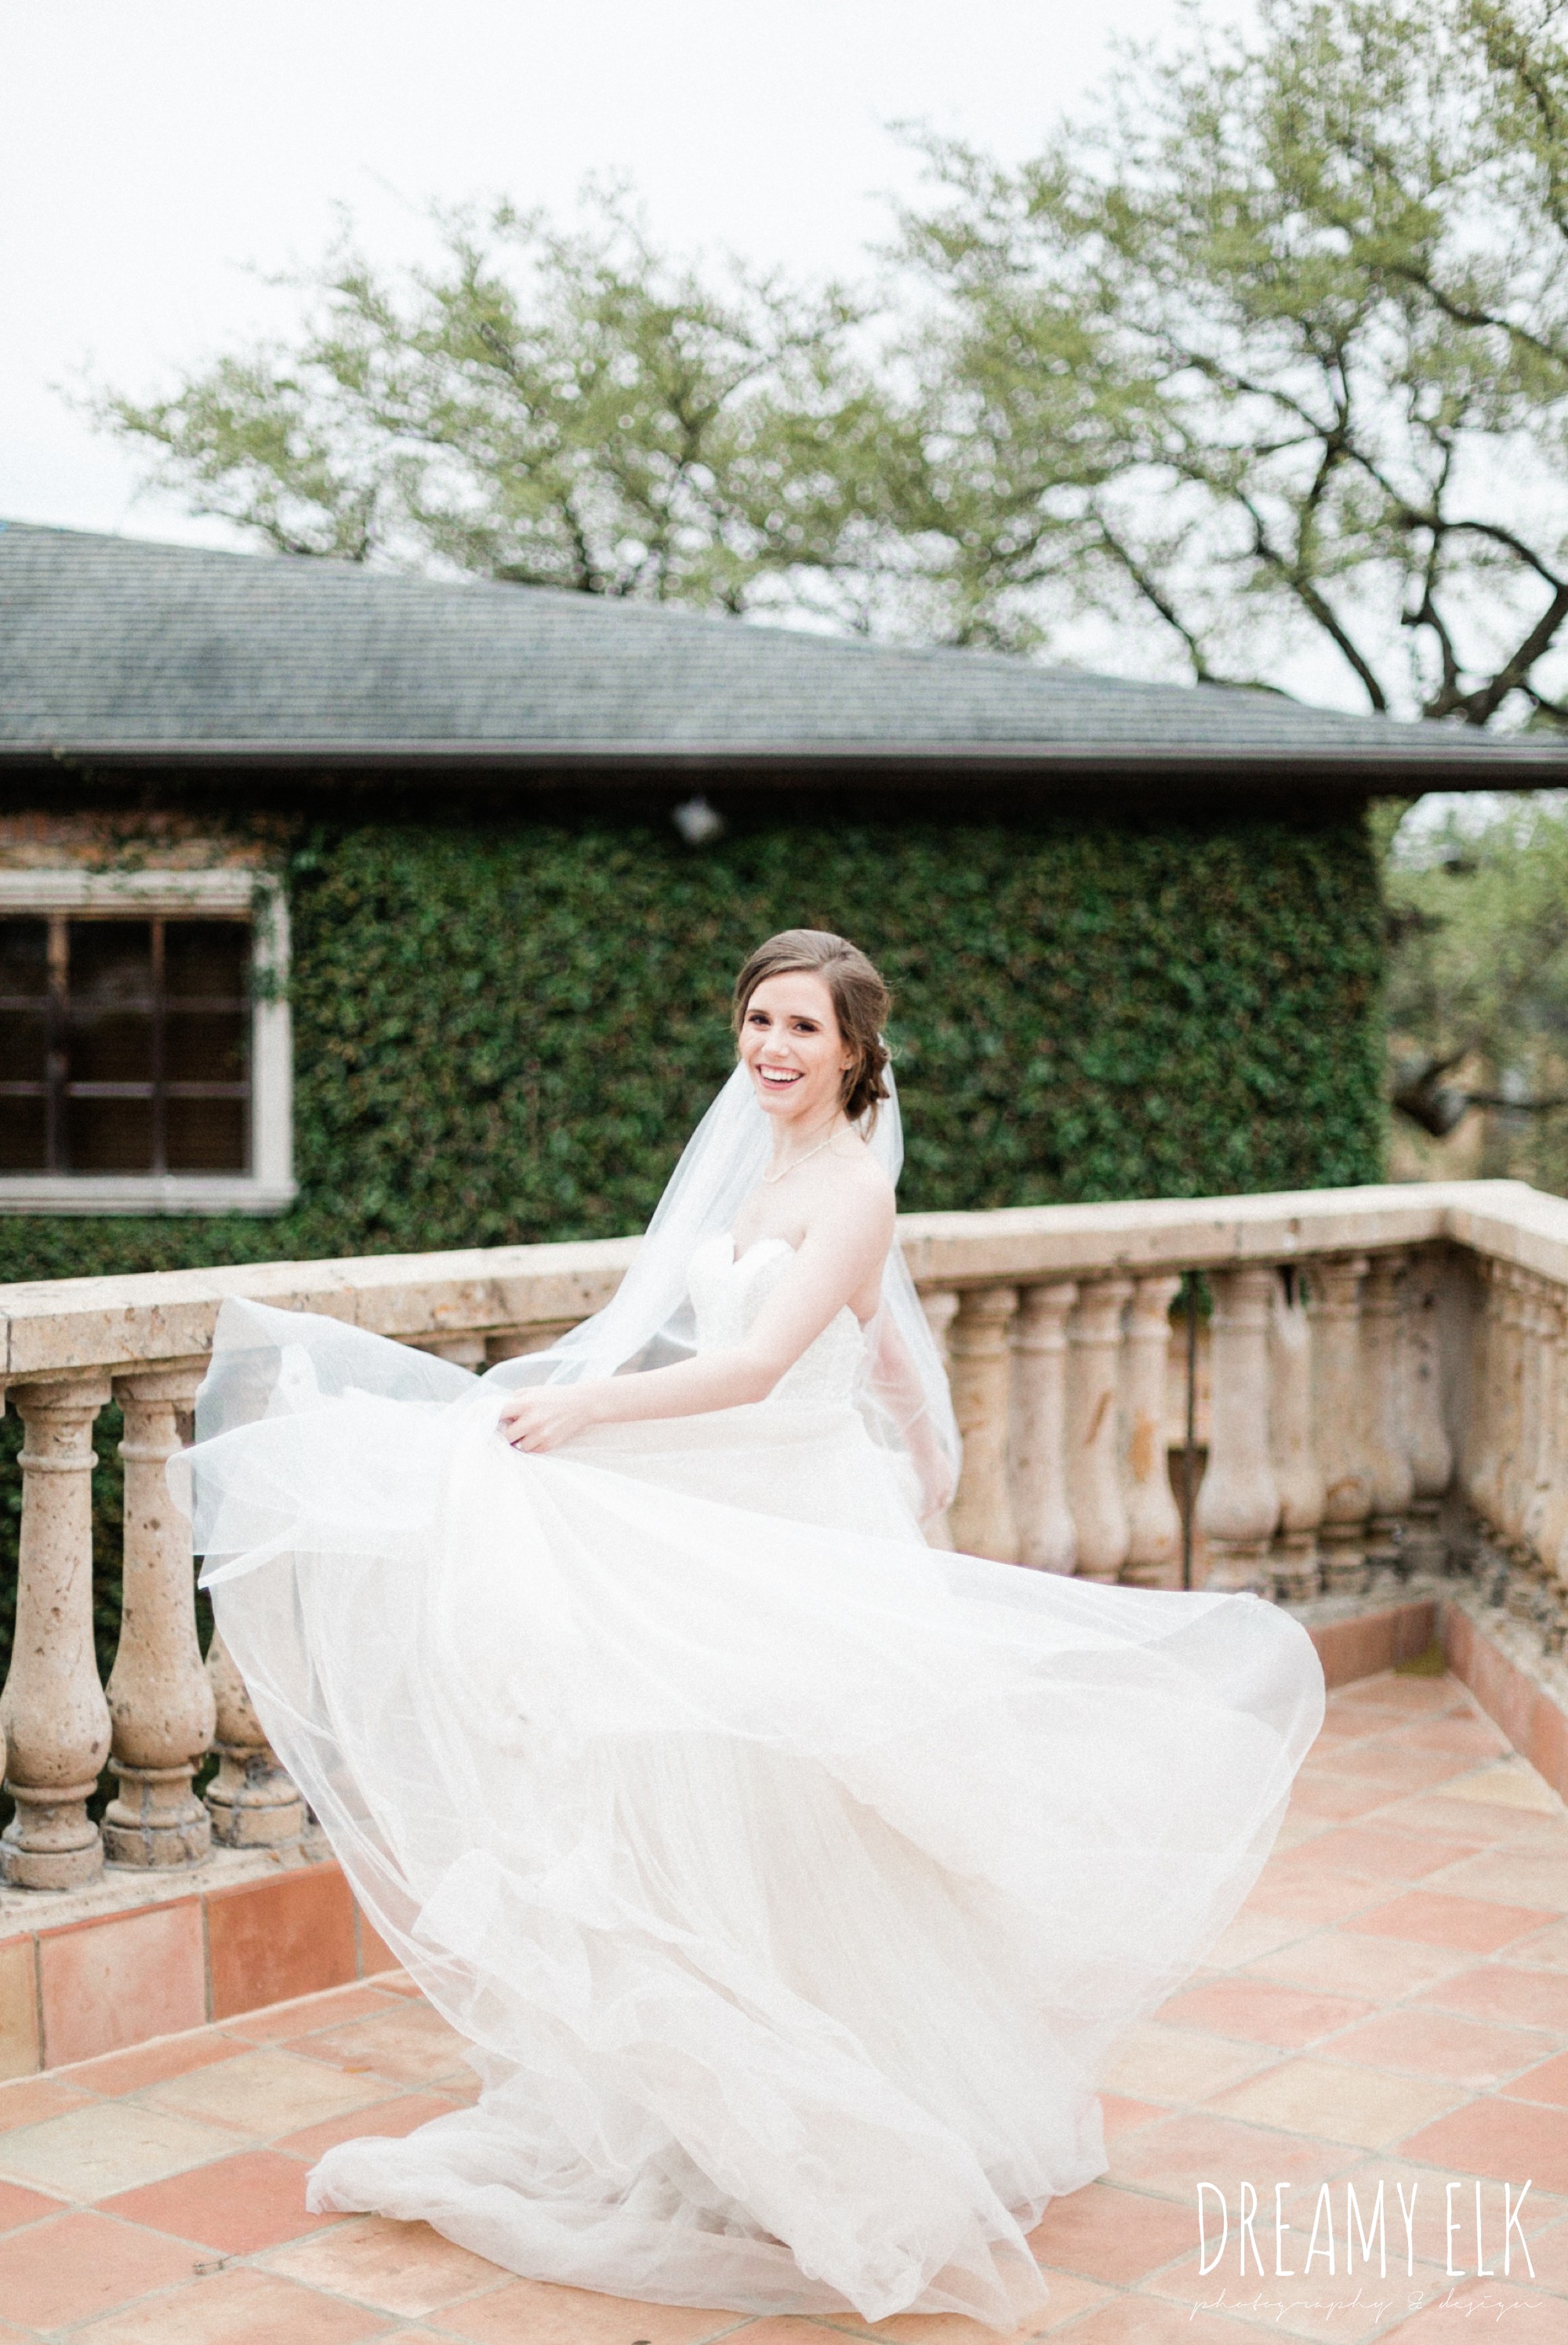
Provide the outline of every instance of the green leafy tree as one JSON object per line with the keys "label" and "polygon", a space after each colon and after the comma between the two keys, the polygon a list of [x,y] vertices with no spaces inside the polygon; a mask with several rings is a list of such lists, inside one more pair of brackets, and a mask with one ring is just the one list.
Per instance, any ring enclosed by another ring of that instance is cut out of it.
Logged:
{"label": "green leafy tree", "polygon": [[1482,799],[1430,821],[1418,811],[1391,831],[1383,879],[1391,941],[1388,999],[1391,1083],[1406,1169],[1438,1175],[1453,1169],[1525,1178],[1552,1190],[1568,1193],[1568,797],[1557,791]]}
{"label": "green leafy tree", "polygon": [[764,583],[795,574],[822,584],[857,569],[873,511],[919,450],[852,350],[861,311],[835,287],[805,293],[737,269],[722,289],[660,255],[621,198],[600,196],[574,233],[510,208],[440,218],[438,261],[387,279],[344,241],[303,285],[311,315],[298,345],[228,355],[152,402],[108,393],[97,402],[102,421],[153,456],[153,477],[286,553],[430,566],[531,584],[742,610]]}
{"label": "green leafy tree", "polygon": [[1371,706],[1469,723],[1568,721],[1568,69],[1560,0],[1264,0],[1251,30],[1214,30],[1191,13],[1173,50],[1131,56],[1090,121],[1063,127],[1034,161],[1012,169],[953,143],[928,142],[934,192],[905,218],[880,330],[849,295],[735,270],[723,285],[655,251],[624,201],[602,198],[573,233],[508,208],[445,218],[436,264],[386,278],[344,244],[307,284],[312,315],[297,345],[226,356],[157,401],[105,397],[102,420],[150,453],[157,478],[280,548],[730,609],[805,605],[839,624],[1027,650],[1088,608],[1122,625],[1121,665],[1180,663],[1199,680],[1280,683],[1308,649],[1348,673]]}
{"label": "green leafy tree", "polygon": [[1067,608],[1093,607],[1142,624],[1200,680],[1270,681],[1304,645],[1328,649],[1371,705],[1485,726],[1500,715],[1563,720],[1568,658],[1568,66],[1554,0],[1263,0],[1253,31],[1213,31],[1191,15],[1175,54],[1131,57],[1094,121],[1063,129],[1033,163],[1009,169],[950,142],[929,146],[938,190],[905,220],[905,250],[927,301],[918,355],[930,474],[903,520],[951,637],[1027,645]]}

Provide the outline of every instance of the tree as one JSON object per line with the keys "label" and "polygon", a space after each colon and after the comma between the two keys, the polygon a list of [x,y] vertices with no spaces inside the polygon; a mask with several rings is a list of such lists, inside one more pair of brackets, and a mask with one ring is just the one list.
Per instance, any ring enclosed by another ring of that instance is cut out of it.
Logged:
{"label": "tree", "polygon": [[1201,680],[1270,681],[1286,646],[1327,645],[1371,705],[1484,726],[1500,716],[1568,722],[1568,55],[1558,37],[1559,0],[1263,0],[1255,34],[1207,31],[1194,16],[1176,56],[1135,59],[1092,124],[1059,133],[1032,164],[1008,169],[951,142],[929,147],[940,192],[905,221],[905,252],[928,302],[920,353],[930,478],[903,518],[953,638],[1027,645],[1071,604],[1142,619]]}
{"label": "tree", "polygon": [[228,517],[281,552],[429,566],[533,584],[742,610],[768,580],[854,570],[868,513],[917,451],[850,348],[860,311],[837,288],[805,293],[738,269],[722,291],[659,254],[622,199],[601,197],[575,233],[509,208],[440,218],[439,263],[388,281],[343,241],[304,285],[313,313],[298,346],[226,356],[157,401],[105,394],[97,410],[106,426],[155,455],[154,477],[182,491],[197,511]]}
{"label": "tree", "polygon": [[344,245],[309,283],[315,313],[298,346],[226,357],[158,402],[105,398],[103,421],[155,454],[159,478],[282,548],[741,610],[804,605],[840,625],[1030,650],[1086,608],[1116,617],[1124,667],[1179,665],[1199,681],[1279,684],[1327,659],[1371,706],[1461,722],[1568,724],[1568,51],[1559,35],[1565,0],[1263,0],[1252,31],[1210,30],[1192,13],[1173,52],[1134,55],[1095,115],[1015,169],[951,142],[926,141],[936,188],[905,217],[880,313],[833,286],[808,292],[738,270],[723,287],[656,252],[622,201],[603,199],[578,232],[507,209],[446,218],[439,264],[386,280]]}
{"label": "tree", "polygon": [[1388,1000],[1393,1101],[1401,1113],[1401,1151],[1410,1170],[1438,1177],[1454,1169],[1454,1152],[1435,1147],[1453,1134],[1463,1169],[1527,1178],[1548,1189],[1568,1193],[1568,797],[1558,792],[1509,794],[1446,811],[1440,820],[1391,822],[1384,874],[1391,946]]}

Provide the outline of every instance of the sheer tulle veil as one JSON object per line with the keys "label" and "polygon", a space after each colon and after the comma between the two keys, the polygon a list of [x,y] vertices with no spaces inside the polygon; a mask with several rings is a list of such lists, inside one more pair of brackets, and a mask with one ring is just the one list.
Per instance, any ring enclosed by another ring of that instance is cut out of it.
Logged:
{"label": "sheer tulle veil", "polygon": [[[546,1348],[493,1366],[481,1381],[502,1388],[611,1376],[686,1356],[695,1348],[695,1330],[687,1284],[691,1258],[705,1242],[726,1233],[770,1162],[771,1131],[744,1067],[737,1065],[693,1132],[663,1193],[631,1268],[609,1305]],[[391,1380],[383,1345],[374,1360],[363,1336],[337,1323],[321,1322],[306,1354],[297,1344],[300,1315],[231,1299],[221,1309],[211,1368],[197,1398],[197,1436],[204,1444],[304,1396],[289,1387],[303,1376],[318,1396],[369,1388],[390,1399],[450,1398],[470,1384],[467,1373],[410,1351]],[[956,1486],[960,1449],[945,1371],[896,1240],[885,1267],[879,1311],[868,1332],[857,1404],[871,1437],[908,1462],[912,1503],[923,1519],[941,1511]],[[905,1152],[896,1091],[888,1069],[889,1095],[865,1137],[877,1160],[895,1184]],[[188,1508],[191,1499],[186,1475],[175,1476],[177,1495]],[[204,1526],[197,1491],[198,1549]]]}
{"label": "sheer tulle veil", "polygon": [[[768,1168],[772,1133],[744,1066],[737,1066],[694,1130],[667,1184],[631,1269],[611,1304],[546,1351],[504,1364],[491,1374],[506,1386],[606,1376],[686,1355],[694,1348],[695,1331],[686,1282],[691,1257],[706,1241],[732,1231],[741,1206]],[[919,1463],[923,1516],[945,1507],[956,1483],[960,1447],[945,1371],[896,1240],[885,1270],[880,1312],[869,1329],[859,1407],[873,1438]],[[895,1185],[904,1158],[903,1124],[891,1068],[885,1075],[889,1094],[865,1137],[872,1152]]]}

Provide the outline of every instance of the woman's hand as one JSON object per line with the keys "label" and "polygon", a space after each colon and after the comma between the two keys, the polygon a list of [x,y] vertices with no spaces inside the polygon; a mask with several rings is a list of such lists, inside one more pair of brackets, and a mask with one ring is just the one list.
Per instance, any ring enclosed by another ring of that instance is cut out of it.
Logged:
{"label": "woman's hand", "polygon": [[586,1382],[576,1386],[541,1386],[521,1390],[505,1402],[499,1416],[499,1430],[512,1447],[531,1452],[545,1452],[568,1443],[599,1419],[594,1401],[596,1384]]}

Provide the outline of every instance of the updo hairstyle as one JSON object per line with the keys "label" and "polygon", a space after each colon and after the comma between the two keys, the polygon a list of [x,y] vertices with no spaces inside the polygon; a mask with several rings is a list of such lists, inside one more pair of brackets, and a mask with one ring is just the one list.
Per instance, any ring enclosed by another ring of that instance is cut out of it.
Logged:
{"label": "updo hairstyle", "polygon": [[764,981],[784,973],[809,972],[820,978],[828,989],[842,1037],[854,1057],[843,1078],[841,1102],[845,1115],[869,1131],[875,1127],[877,1108],[889,1096],[885,1077],[890,1056],[882,1034],[892,1006],[888,989],[868,957],[846,939],[831,932],[795,928],[770,938],[751,954],[738,976],[733,993],[733,1026],[739,1036],[752,996]]}

